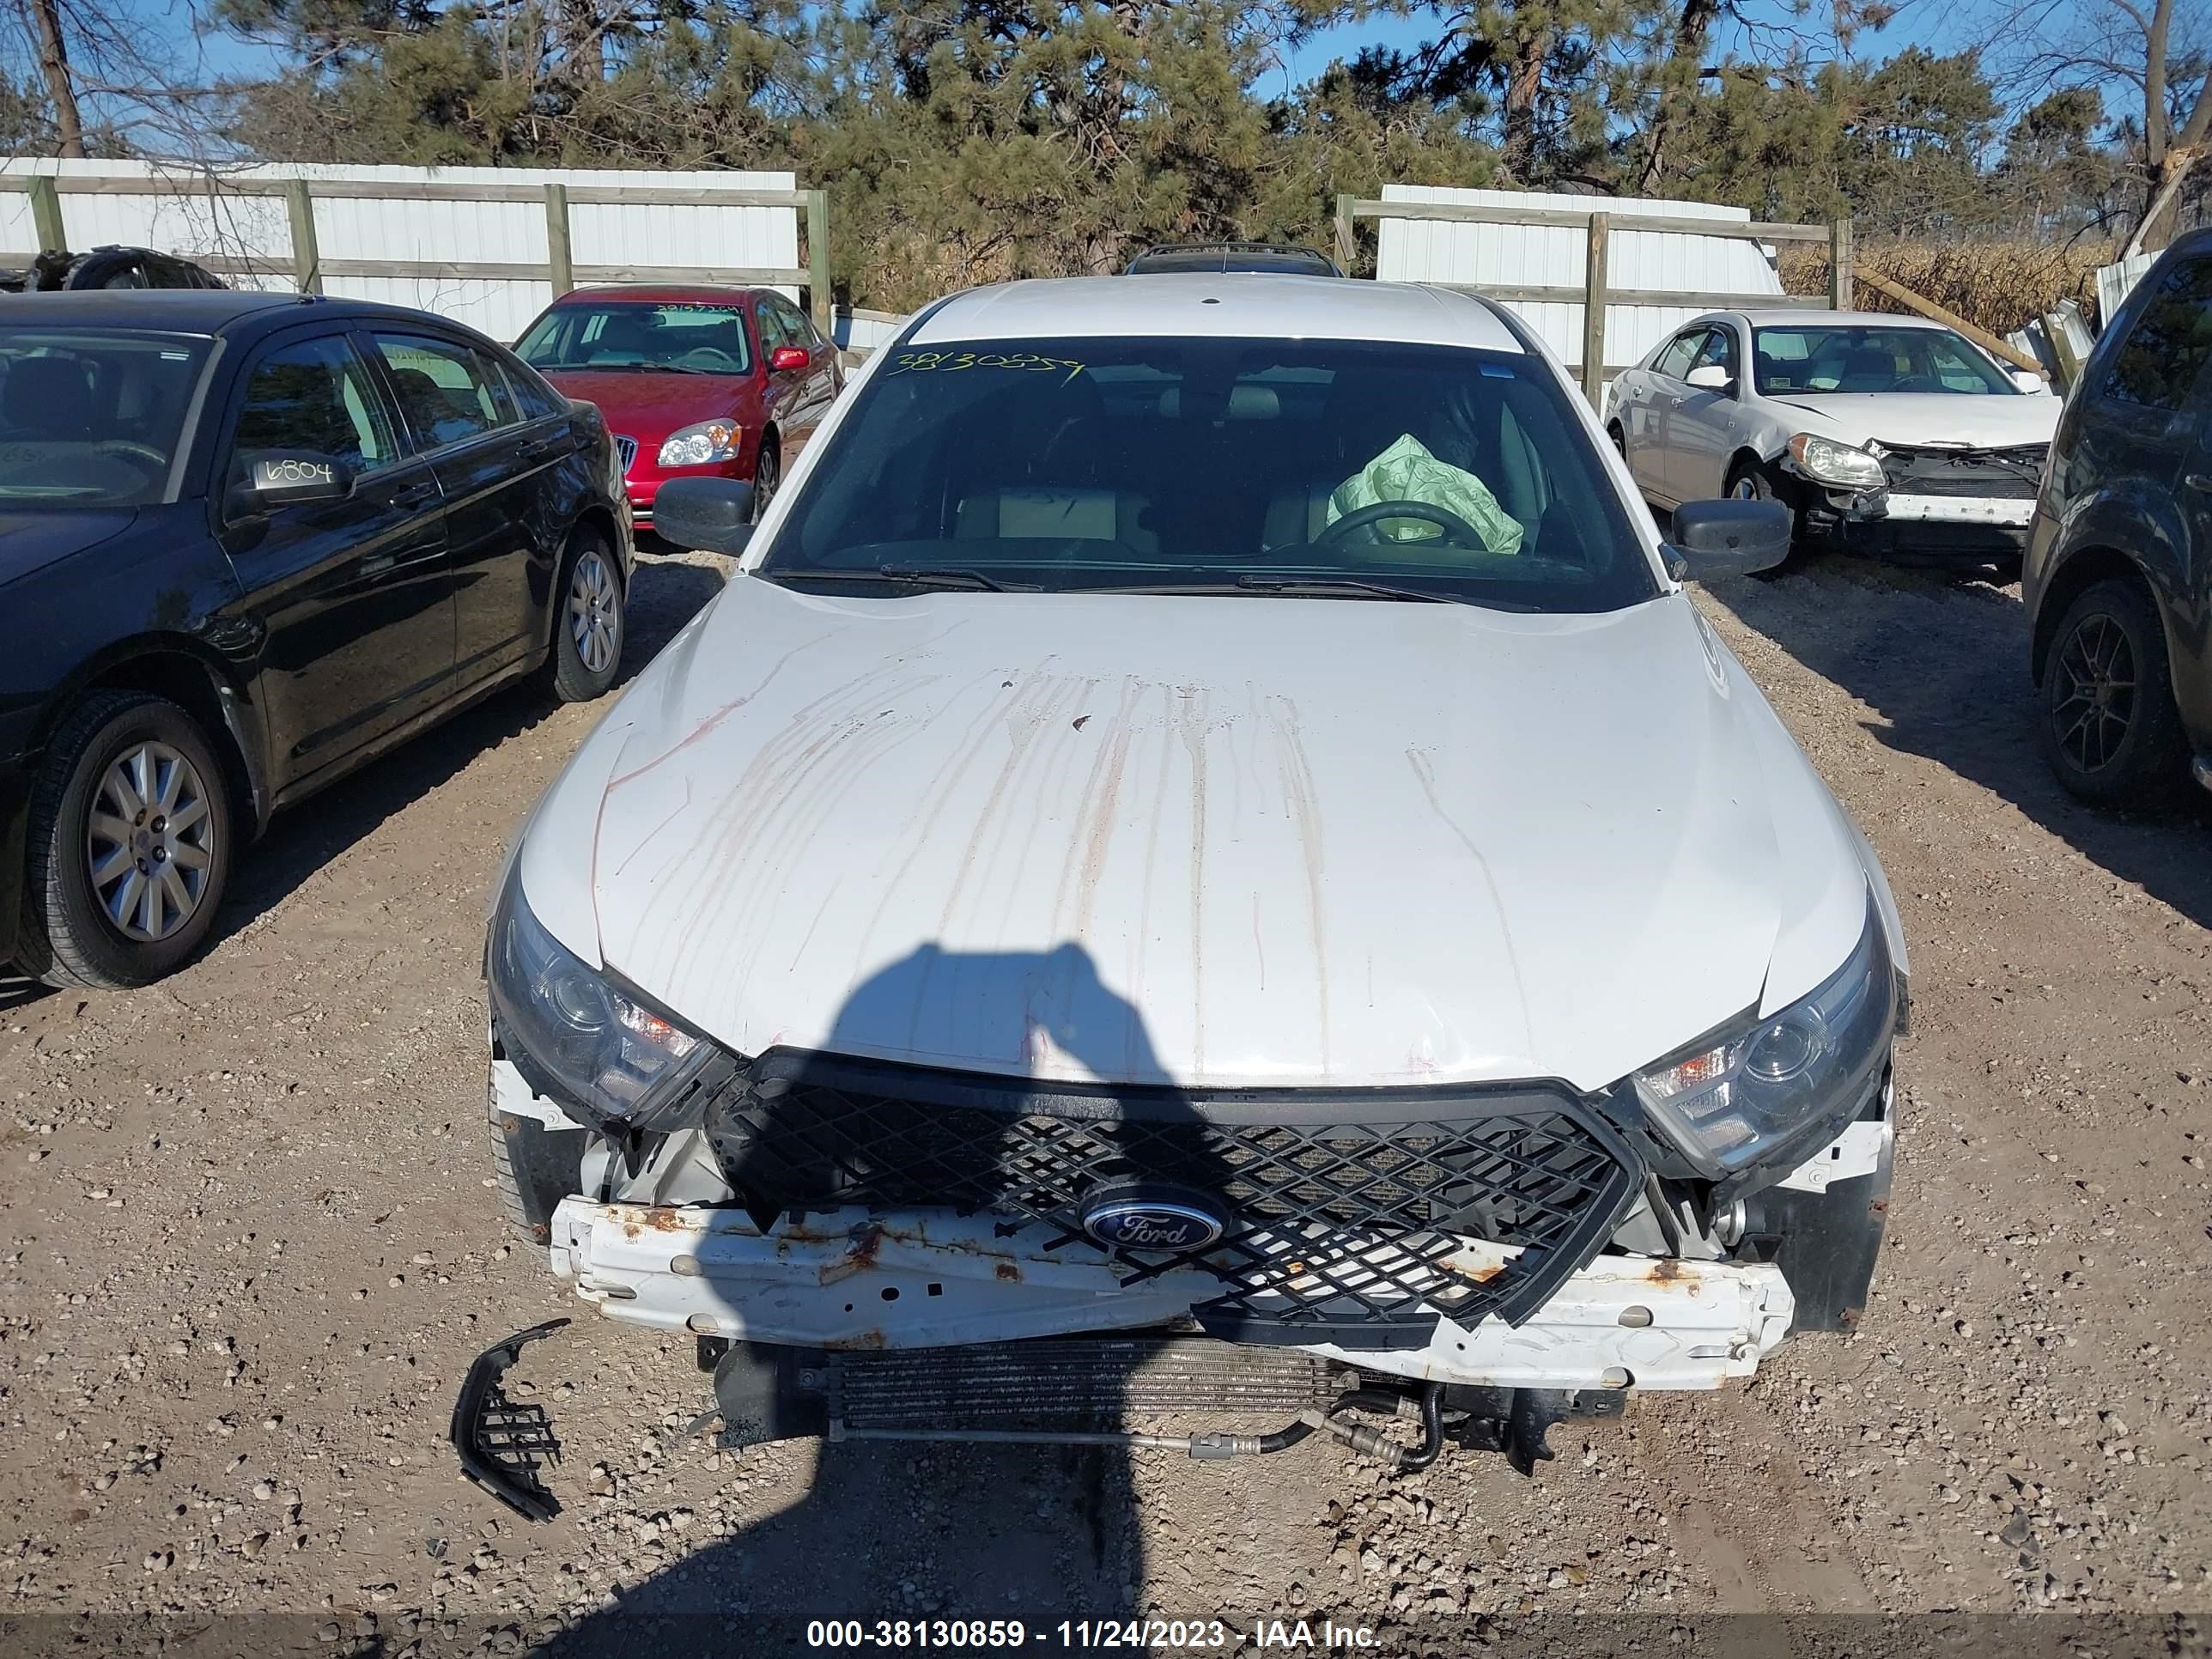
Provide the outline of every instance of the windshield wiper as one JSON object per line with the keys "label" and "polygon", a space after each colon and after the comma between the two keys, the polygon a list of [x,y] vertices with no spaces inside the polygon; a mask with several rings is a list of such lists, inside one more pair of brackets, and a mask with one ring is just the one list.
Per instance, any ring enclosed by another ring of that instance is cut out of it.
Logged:
{"label": "windshield wiper", "polygon": [[1301,596],[1370,598],[1423,602],[1452,603],[1445,595],[1347,577],[1273,576],[1253,574],[1237,577],[1232,586],[1242,590]]}
{"label": "windshield wiper", "polygon": [[546,363],[541,362],[530,364],[540,373],[645,371],[698,375],[713,375],[725,372],[684,365],[653,362],[617,362]]}
{"label": "windshield wiper", "polygon": [[1038,584],[1003,582],[970,568],[917,568],[884,565],[874,570],[806,569],[763,570],[762,575],[794,581],[814,580],[888,582],[910,586],[951,590],[1001,592],[1042,592]]}

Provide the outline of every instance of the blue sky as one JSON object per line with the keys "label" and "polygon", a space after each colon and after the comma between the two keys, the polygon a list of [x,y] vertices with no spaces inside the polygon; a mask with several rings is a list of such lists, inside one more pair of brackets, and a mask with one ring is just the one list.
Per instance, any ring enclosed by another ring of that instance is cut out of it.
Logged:
{"label": "blue sky", "polygon": [[[1433,20],[1395,18],[1325,31],[1288,58],[1282,76],[1271,76],[1261,90],[1269,95],[1315,77],[1334,58],[1351,59],[1364,46],[1380,45],[1408,51],[1437,33]],[[1946,53],[1972,44],[1972,9],[1934,0],[1905,0],[1896,16],[1881,31],[1866,31],[1854,42],[1853,57],[1876,63],[1914,45]],[[1756,22],[1769,28],[1785,28],[1798,21],[1783,0],[1748,0],[1740,9]],[[1741,28],[1733,30],[1737,39],[1723,40],[1739,52],[1745,46]]]}
{"label": "blue sky", "polygon": [[[270,53],[212,32],[191,41],[191,0],[119,0],[125,13],[139,20],[148,33],[179,42],[179,67],[205,76],[250,75],[274,67]],[[1263,95],[1277,95],[1316,76],[1335,58],[1351,58],[1364,46],[1376,43],[1408,50],[1436,33],[1433,20],[1395,18],[1325,31],[1288,56],[1282,69],[1266,76],[1260,89]],[[1881,30],[1867,32],[1855,43],[1854,56],[1876,62],[1914,44],[1942,52],[1970,45],[1972,8],[1944,3],[1944,0],[1905,0],[1895,18]],[[1743,0],[1741,10],[1765,27],[1790,27],[1794,17],[1786,0]],[[1735,38],[1723,37],[1728,46],[1741,51],[1746,45],[1741,29],[1730,27]]]}

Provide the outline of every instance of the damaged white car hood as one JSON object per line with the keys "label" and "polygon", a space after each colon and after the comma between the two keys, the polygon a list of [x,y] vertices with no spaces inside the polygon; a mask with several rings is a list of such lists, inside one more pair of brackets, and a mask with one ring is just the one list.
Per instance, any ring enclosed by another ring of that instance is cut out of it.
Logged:
{"label": "damaged white car hood", "polygon": [[1872,442],[1897,446],[2003,448],[2051,442],[2063,404],[2058,397],[1911,393],[1832,393],[1799,398],[1770,393],[1766,400],[1785,414],[1797,430],[1809,431],[1859,447]]}
{"label": "damaged white car hood", "polygon": [[1772,1007],[1805,994],[1846,957],[1867,915],[1863,844],[1733,659],[1680,592],[1607,616],[1540,617],[1454,605],[1279,599],[953,592],[901,599],[817,598],[742,576],[639,678],[548,793],[518,854],[525,896],[554,935],[741,1054],[782,1045],[1014,1074],[1207,1086],[1371,1085],[1541,1077],[1602,1087],[1755,1004]]}

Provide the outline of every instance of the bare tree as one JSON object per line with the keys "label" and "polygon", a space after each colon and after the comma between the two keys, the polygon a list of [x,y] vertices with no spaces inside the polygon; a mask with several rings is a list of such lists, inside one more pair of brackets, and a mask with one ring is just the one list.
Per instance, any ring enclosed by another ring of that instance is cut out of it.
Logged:
{"label": "bare tree", "polygon": [[1994,12],[1994,55],[2008,61],[2007,78],[2017,93],[2038,95],[2068,87],[2083,87],[2141,112],[2123,124],[2123,131],[2138,148],[2135,163],[2142,192],[2125,248],[2130,254],[2169,240],[2193,170],[2212,140],[2212,9],[2196,3],[2178,7],[2175,0],[2012,0]]}
{"label": "bare tree", "polygon": [[85,155],[82,118],[70,72],[59,8],[59,0],[27,0],[36,30],[40,71],[49,100],[53,108],[58,153],[63,157],[81,158]]}
{"label": "bare tree", "polygon": [[15,28],[0,27],[0,70],[16,74],[43,88],[51,120],[52,152],[67,158],[133,153],[211,161],[223,153],[210,114],[229,95],[226,89],[204,84],[191,0],[169,0],[166,6],[126,9],[108,0],[0,0],[0,17],[13,15]]}

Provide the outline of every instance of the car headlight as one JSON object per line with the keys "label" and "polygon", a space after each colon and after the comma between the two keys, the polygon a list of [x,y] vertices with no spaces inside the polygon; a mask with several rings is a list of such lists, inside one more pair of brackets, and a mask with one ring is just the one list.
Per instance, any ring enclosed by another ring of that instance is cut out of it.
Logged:
{"label": "car headlight", "polygon": [[717,1050],[661,1013],[645,1006],[561,945],[532,915],[522,894],[520,881],[509,876],[492,921],[486,958],[489,1002],[515,1064],[537,1091],[601,1121],[635,1121],[671,1094]]}
{"label": "car headlight", "polygon": [[1862,489],[1883,488],[1888,480],[1879,459],[1870,451],[1802,432],[1790,438],[1787,449],[1800,472],[1818,483]]}
{"label": "car headlight", "polygon": [[1870,896],[1862,938],[1844,965],[1806,997],[1771,1016],[1749,1018],[1710,1035],[1634,1078],[1634,1091],[1650,1117],[1707,1175],[1726,1175],[1783,1154],[1810,1128],[1849,1121],[1879,1085],[1896,1021],[1896,988],[1885,929]]}
{"label": "car headlight", "polygon": [[665,438],[659,451],[658,464],[663,467],[706,465],[735,459],[742,440],[742,428],[731,422],[714,421],[689,425]]}

